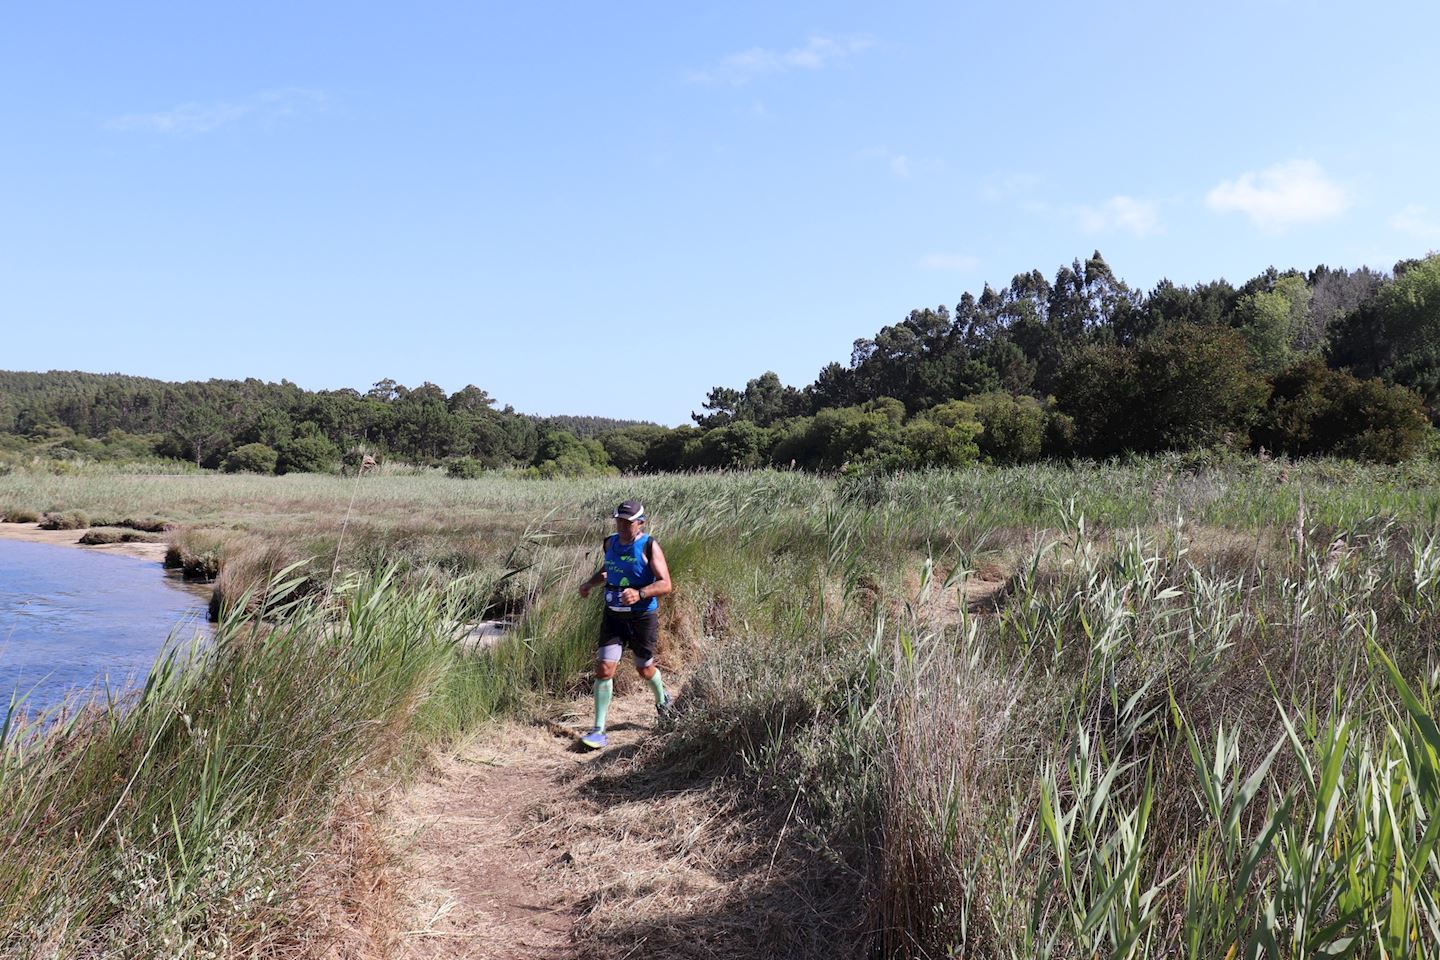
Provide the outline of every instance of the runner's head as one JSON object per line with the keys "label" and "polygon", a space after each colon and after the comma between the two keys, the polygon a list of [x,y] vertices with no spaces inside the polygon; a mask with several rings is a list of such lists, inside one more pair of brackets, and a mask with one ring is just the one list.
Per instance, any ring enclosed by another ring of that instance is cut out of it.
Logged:
{"label": "runner's head", "polygon": [[641,502],[637,500],[626,500],[618,505],[612,516],[615,520],[617,532],[626,540],[632,539],[640,530],[647,519]]}

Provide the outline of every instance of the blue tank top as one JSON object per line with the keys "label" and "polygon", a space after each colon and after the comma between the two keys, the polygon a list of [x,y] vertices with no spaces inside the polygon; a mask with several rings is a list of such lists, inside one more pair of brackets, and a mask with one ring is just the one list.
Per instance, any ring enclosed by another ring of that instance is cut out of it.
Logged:
{"label": "blue tank top", "polygon": [[651,597],[631,606],[623,605],[619,599],[621,591],[626,588],[636,589],[654,582],[656,578],[647,556],[650,537],[648,533],[643,533],[629,544],[622,544],[618,535],[611,535],[605,542],[604,567],[606,576],[605,601],[608,608],[613,611],[640,614],[651,612],[659,606],[657,598]]}

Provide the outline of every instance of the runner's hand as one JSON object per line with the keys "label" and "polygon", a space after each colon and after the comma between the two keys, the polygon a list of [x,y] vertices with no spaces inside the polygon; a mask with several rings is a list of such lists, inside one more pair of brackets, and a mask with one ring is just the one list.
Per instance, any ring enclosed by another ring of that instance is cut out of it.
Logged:
{"label": "runner's hand", "polygon": [[639,590],[632,588],[627,588],[621,591],[620,598],[621,603],[627,606],[631,606],[640,602],[641,596]]}
{"label": "runner's hand", "polygon": [[591,591],[592,587],[589,581],[585,581],[580,584],[578,589],[580,597],[583,599],[588,597],[589,592]]}

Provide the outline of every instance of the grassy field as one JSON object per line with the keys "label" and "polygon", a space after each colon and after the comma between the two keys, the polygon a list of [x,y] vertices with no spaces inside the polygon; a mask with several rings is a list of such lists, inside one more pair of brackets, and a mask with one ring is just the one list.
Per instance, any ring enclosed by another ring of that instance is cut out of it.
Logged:
{"label": "grassy field", "polygon": [[[550,698],[583,690],[596,612],[569,589],[592,565],[614,501],[644,498],[679,584],[666,613],[666,668],[688,673],[684,715],[650,760],[673,777],[726,777],[757,806],[774,810],[826,867],[816,875],[852,891],[840,913],[817,919],[854,932],[831,955],[1033,957],[1440,956],[1440,731],[1435,724],[1440,598],[1440,487],[1434,466],[1369,468],[1335,462],[1201,464],[1161,458],[1126,465],[1027,468],[833,479],[777,472],[563,481],[453,480],[425,471],[363,478],[12,474],[0,477],[0,509],[165,516],[185,549],[216,551],[227,601],[215,644],[196,661],[164,663],[138,703],[82,711],[60,726],[7,731],[0,781],[0,952],[24,956],[280,956],[319,950],[313,893],[338,883],[333,827],[370,785],[402,779],[431,750],[498,716],[545,716]],[[510,641],[475,655],[452,643],[457,623],[496,611],[519,619]]]}

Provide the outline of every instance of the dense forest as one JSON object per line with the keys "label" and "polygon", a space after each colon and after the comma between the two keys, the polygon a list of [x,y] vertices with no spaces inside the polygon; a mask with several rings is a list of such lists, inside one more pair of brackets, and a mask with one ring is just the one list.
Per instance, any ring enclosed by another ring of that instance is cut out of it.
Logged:
{"label": "dense forest", "polygon": [[1052,282],[1037,270],[1015,276],[1008,288],[964,295],[955,307],[914,310],[900,322],[856,342],[848,364],[830,363],[804,388],[785,386],[769,371],[738,388],[712,388],[692,428],[663,433],[633,427],[602,439],[617,464],[658,468],[769,463],[826,469],[858,464],[892,468],[970,462],[1019,463],[1038,459],[1220,448],[1299,456],[1325,454],[1392,463],[1434,450],[1440,397],[1440,255],[1400,262],[1391,273],[1318,267],[1307,273],[1269,269],[1237,288],[1222,279],[1186,288],[1164,280],[1147,294],[1128,288],[1098,253],[1058,270]]}
{"label": "dense forest", "polygon": [[1162,280],[1149,294],[1130,289],[1097,252],[1046,277],[1038,269],[1017,275],[1006,288],[964,294],[956,305],[913,310],[903,320],[855,342],[848,363],[830,363],[804,388],[787,386],[767,371],[740,388],[713,387],[690,426],[676,428],[591,417],[534,418],[497,405],[486,391],[471,385],[449,395],[430,382],[411,389],[386,379],[367,390],[313,391],[255,380],[172,383],[127,376],[78,373],[0,373],[0,445],[15,449],[43,445],[52,456],[169,457],[208,467],[265,472],[328,470],[363,453],[445,466],[458,477],[498,468],[525,468],[540,476],[775,465],[815,469],[887,469],[1204,449],[1253,450],[1293,456],[1330,455],[1391,462],[1435,452],[1440,401],[1440,255],[1400,262],[1390,273],[1361,269],[1267,270],[1237,288],[1223,279],[1188,287]]}
{"label": "dense forest", "polygon": [[40,446],[50,455],[121,459],[155,456],[188,461],[198,466],[262,472],[326,471],[367,454],[423,463],[449,462],[460,473],[503,467],[530,467],[543,474],[588,472],[609,465],[595,437],[642,423],[589,416],[531,417],[497,405],[486,392],[470,384],[450,395],[430,382],[411,389],[386,378],[362,393],[352,389],[312,392],[286,381],[276,384],[253,379],[173,383],[124,375],[53,371],[46,373],[0,372],[0,445],[16,449]]}

